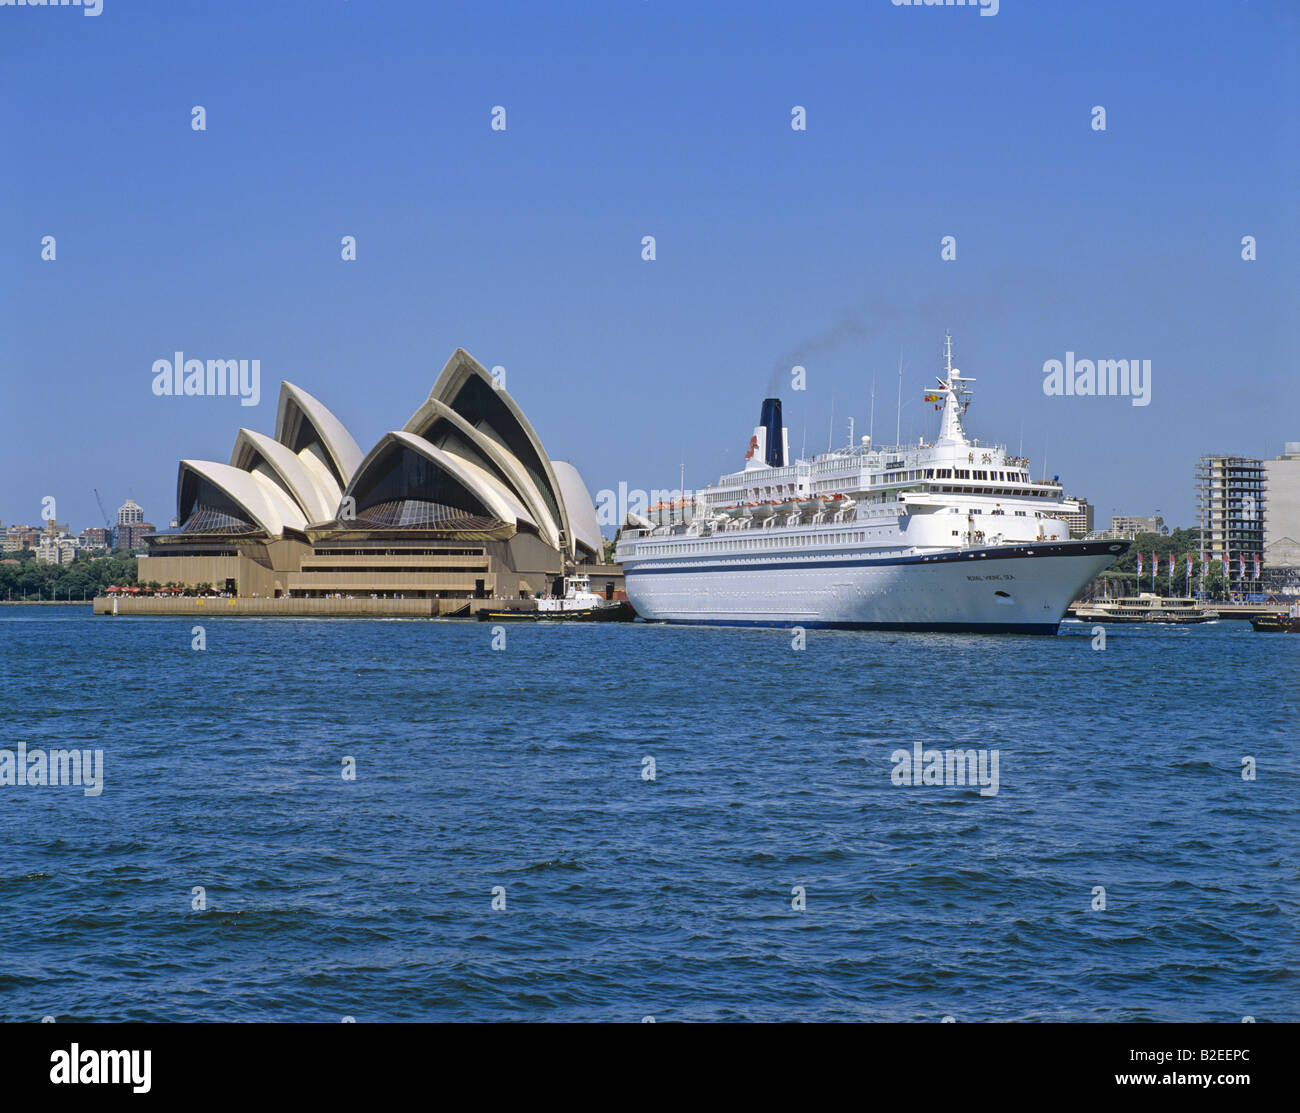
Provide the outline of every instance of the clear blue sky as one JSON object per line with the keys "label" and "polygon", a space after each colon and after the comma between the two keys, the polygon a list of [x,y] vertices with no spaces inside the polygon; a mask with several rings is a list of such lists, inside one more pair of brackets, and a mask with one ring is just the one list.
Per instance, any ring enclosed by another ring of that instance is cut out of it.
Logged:
{"label": "clear blue sky", "polygon": [[[825,449],[833,398],[837,443],[851,413],[865,432],[872,375],[877,377],[876,440],[892,440],[899,351],[905,364],[903,434],[932,433],[937,415],[920,401],[951,328],[959,367],[979,379],[967,431],[1023,451],[1108,515],[1160,511],[1174,524],[1194,524],[1193,462],[1203,451],[1274,455],[1300,436],[1297,235],[1300,6],[1291,0],[1003,2],[993,18],[968,9],[896,8],[887,0],[816,4],[641,2],[444,4],[315,0],[311,3],[104,0],[104,12],[0,7],[0,520],[37,522],[45,494],[74,529],[99,523],[92,486],[115,508],[130,492],[160,526],[172,516],[179,458],[227,459],[239,425],[272,433],[279,379],[291,379],[330,405],[365,448],[407,421],[455,346],[500,366],[552,456],[573,460],[591,488],[675,486],[684,453],[688,486],[701,486],[740,461],[774,370],[805,364],[807,392],[783,391],[792,444]],[[151,364],[179,349],[192,357],[261,359],[262,403],[154,397]],[[1082,357],[1151,359],[1153,400],[1044,397],[1042,364],[1070,350]],[[339,239],[357,236],[358,261],[341,262]],[[958,260],[940,261],[941,236],[957,236]],[[1241,236],[1257,237],[1258,261],[1241,261]],[[206,106],[207,132],[190,129],[191,106]],[[44,235],[57,237],[57,262],[40,261]],[[492,106],[506,106],[507,131],[490,130]],[[641,261],[643,235],[657,237],[658,260]],[[1107,131],[1091,130],[1091,106],[1106,106]],[[807,108],[807,132],[790,129],[792,106]]]}

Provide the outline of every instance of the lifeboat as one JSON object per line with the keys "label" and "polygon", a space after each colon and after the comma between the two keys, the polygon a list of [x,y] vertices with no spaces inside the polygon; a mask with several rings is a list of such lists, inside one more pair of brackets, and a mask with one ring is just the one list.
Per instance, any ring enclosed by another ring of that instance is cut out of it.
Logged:
{"label": "lifeboat", "polygon": [[653,528],[653,523],[647,518],[630,510],[625,519],[624,528],[633,529],[649,530]]}

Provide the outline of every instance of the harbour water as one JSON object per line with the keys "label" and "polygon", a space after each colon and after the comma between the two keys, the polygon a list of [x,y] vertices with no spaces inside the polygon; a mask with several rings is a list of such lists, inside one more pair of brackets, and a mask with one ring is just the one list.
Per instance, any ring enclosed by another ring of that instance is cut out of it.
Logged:
{"label": "harbour water", "polygon": [[[82,608],[0,608],[0,699],[6,747],[103,749],[104,787],[0,785],[0,1020],[116,1020],[876,1020],[1298,1020],[1299,637],[1256,635],[1243,621],[1180,629],[1111,628],[1101,650],[1085,625],[1066,623],[1057,638],[810,631],[801,651],[788,632],[746,629],[532,624],[503,632],[472,622],[210,618],[198,651],[191,619],[93,617]],[[997,752],[997,787],[897,784],[895,753],[915,747]]]}

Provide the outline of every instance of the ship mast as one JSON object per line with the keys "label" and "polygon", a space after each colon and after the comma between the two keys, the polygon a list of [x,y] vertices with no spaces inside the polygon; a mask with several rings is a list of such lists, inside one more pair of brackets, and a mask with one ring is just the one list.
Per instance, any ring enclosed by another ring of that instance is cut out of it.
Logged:
{"label": "ship mast", "polygon": [[871,396],[871,402],[869,426],[869,443],[874,449],[874,407],[876,380],[873,374]]}
{"label": "ship mast", "polygon": [[965,386],[976,379],[963,377],[959,370],[952,365],[951,333],[947,332],[945,340],[945,377],[936,379],[944,392],[944,402],[938,444],[968,445],[960,420],[961,414],[969,403],[969,392]]}
{"label": "ship mast", "polygon": [[898,398],[897,415],[896,438],[895,445],[899,446],[901,442],[901,402],[903,373],[902,364],[902,351],[900,348],[900,354],[898,372]]}

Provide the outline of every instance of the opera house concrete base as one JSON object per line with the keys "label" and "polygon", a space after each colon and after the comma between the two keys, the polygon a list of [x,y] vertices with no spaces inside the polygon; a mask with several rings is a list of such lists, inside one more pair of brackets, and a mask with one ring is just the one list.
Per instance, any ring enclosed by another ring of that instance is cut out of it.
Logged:
{"label": "opera house concrete base", "polygon": [[[455,599],[336,598],[312,599],[249,597],[170,597],[127,597],[116,600],[102,596],[94,599],[93,608],[96,615],[139,616],[184,616],[195,618],[260,617],[383,618],[429,619],[434,618],[476,618],[478,610],[500,607],[500,601]],[[535,600],[512,602],[511,607],[536,607]]]}
{"label": "opera house concrete base", "polygon": [[[377,613],[369,603],[419,604],[408,610],[426,616],[456,612],[473,600],[518,601],[555,591],[567,571],[599,560],[603,546],[592,498],[574,466],[550,458],[517,404],[482,365],[458,348],[438,377],[430,393],[403,428],[387,433],[365,454],[341,422],[317,399],[289,382],[281,383],[274,437],[240,428],[229,464],[192,458],[179,462],[176,528],[148,537],[148,553],[138,561],[138,583],[203,588],[234,597],[233,611],[254,600],[260,609],[275,601],[364,604],[354,613]],[[185,597],[128,597],[131,613],[190,613]],[[333,606],[258,613],[351,613]],[[622,588],[621,572],[608,576]],[[405,606],[381,613],[409,613]]]}

